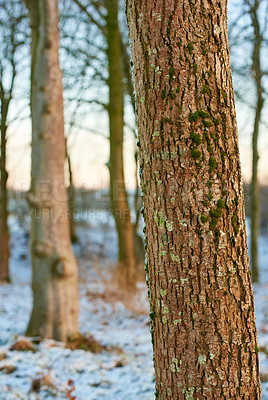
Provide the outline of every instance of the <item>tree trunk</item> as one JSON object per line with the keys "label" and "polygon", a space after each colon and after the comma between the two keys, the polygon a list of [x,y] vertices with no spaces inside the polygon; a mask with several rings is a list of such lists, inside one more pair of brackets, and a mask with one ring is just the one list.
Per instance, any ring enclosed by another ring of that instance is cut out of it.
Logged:
{"label": "tree trunk", "polygon": [[64,182],[65,143],[64,128],[62,86],[62,79],[58,56],[59,49],[58,0],[26,0],[29,9],[32,31],[32,61],[31,84],[32,138],[32,159],[31,186],[28,198],[31,210],[32,221],[31,236],[31,251],[33,270],[33,309],[27,331],[27,335],[40,335],[47,338],[52,338],[65,341],[71,335],[78,331],[78,286],[77,267],[70,241],[66,190]]}
{"label": "tree trunk", "polygon": [[256,106],[254,126],[252,138],[252,169],[251,192],[251,206],[250,210],[251,224],[251,253],[252,275],[253,282],[259,282],[258,244],[258,242],[260,223],[260,190],[258,182],[258,144],[259,130],[261,119],[261,115],[264,104],[262,81],[261,60],[261,56],[262,36],[260,32],[260,27],[258,17],[258,13],[259,1],[255,1],[255,5],[251,9],[250,14],[254,31],[254,44],[252,58],[252,68],[253,76],[255,81],[257,102]]}
{"label": "tree trunk", "polygon": [[144,261],[145,263],[145,255],[144,242],[143,238],[139,233],[139,227],[141,215],[142,204],[141,195],[141,191],[139,183],[138,172],[139,163],[138,158],[138,151],[136,148],[135,155],[135,167],[136,165],[135,173],[136,183],[134,203],[135,207],[135,221],[133,225],[134,235],[134,241],[135,255],[139,276],[144,278],[145,276]]}
{"label": "tree trunk", "polygon": [[127,45],[123,42],[122,34],[120,35],[121,39],[122,60],[123,64],[123,71],[124,77],[126,82],[125,89],[130,98],[132,107],[135,114],[135,99],[134,88],[131,71],[131,61],[128,52]]}
{"label": "tree trunk", "polygon": [[236,122],[227,33],[227,1],[157,0],[139,1],[127,0],[127,12],[132,44],[140,145],[140,156],[147,248],[147,270],[148,276],[151,324],[156,376],[156,397],[160,399],[224,400],[261,399],[258,366],[258,351],[253,298],[250,279]]}
{"label": "tree trunk", "polygon": [[109,69],[109,77],[108,81],[109,89],[109,108],[110,150],[110,193],[113,212],[115,219],[119,245],[119,257],[120,275],[125,282],[129,284],[135,283],[136,275],[135,266],[134,239],[133,230],[125,185],[123,158],[123,100],[122,77],[122,59],[121,40],[118,22],[118,0],[107,0],[107,50]]}
{"label": "tree trunk", "polygon": [[70,235],[71,241],[72,243],[76,243],[79,241],[78,237],[76,233],[75,214],[75,189],[73,184],[72,165],[69,153],[66,145],[66,155],[68,166],[69,177],[68,196],[68,207],[70,231]]}
{"label": "tree trunk", "polygon": [[[135,257],[139,276],[144,275],[144,265],[145,253],[143,239],[139,234],[138,231],[141,212],[141,196],[139,183],[138,172],[138,164],[139,166],[138,157],[138,150],[136,146],[134,157],[135,159],[135,185],[136,183],[134,200],[135,208],[135,212],[136,216],[135,221],[133,224],[134,236],[134,241]],[[130,98],[134,114],[135,114],[135,102],[134,89],[131,72],[130,59],[126,46],[122,39],[122,34],[121,37],[121,44],[123,63],[123,69],[124,75],[126,82],[126,91]],[[135,138],[137,139],[135,130],[134,129]]]}
{"label": "tree trunk", "polygon": [[254,127],[252,139],[252,169],[251,192],[250,208],[251,228],[251,258],[252,278],[253,282],[259,282],[259,273],[258,250],[258,241],[260,225],[260,189],[258,181],[258,142],[260,119],[264,101],[261,94],[261,98],[258,98],[256,111],[255,116]]}
{"label": "tree trunk", "polygon": [[7,130],[6,121],[8,109],[9,102],[5,102],[4,93],[1,99],[1,143],[0,166],[0,281],[10,282],[9,271],[9,240],[8,217],[8,197],[7,186],[8,174],[6,168],[6,145],[7,141],[6,134]]}
{"label": "tree trunk", "polygon": [[19,57],[21,47],[26,43],[21,30],[25,14],[24,5],[19,2],[1,2],[0,9],[0,22],[2,43],[1,54],[3,59],[0,63],[0,115],[0,180],[0,281],[6,281],[10,282],[9,269],[9,239],[8,216],[8,193],[7,184],[8,178],[6,154],[8,122],[8,117],[9,109],[14,93],[14,85],[17,73],[17,68],[21,61]]}

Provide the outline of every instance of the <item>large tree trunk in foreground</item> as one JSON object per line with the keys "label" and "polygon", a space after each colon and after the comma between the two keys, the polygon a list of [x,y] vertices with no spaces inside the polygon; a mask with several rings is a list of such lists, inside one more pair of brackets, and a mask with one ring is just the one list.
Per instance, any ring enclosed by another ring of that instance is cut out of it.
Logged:
{"label": "large tree trunk in foreground", "polygon": [[258,351],[253,298],[250,279],[236,122],[227,33],[227,1],[155,0],[142,1],[127,0],[127,11],[133,50],[133,57],[140,144],[140,156],[147,243],[148,274],[152,335],[155,358],[156,384],[156,397],[160,399],[252,400],[261,398],[258,368]]}
{"label": "large tree trunk in foreground", "polygon": [[120,274],[122,278],[126,283],[131,284],[135,283],[136,275],[135,266],[134,239],[133,230],[125,185],[123,158],[123,99],[122,76],[122,57],[121,40],[118,22],[118,0],[107,0],[107,41],[108,47],[107,51],[109,67],[109,78],[108,82],[109,88],[109,118],[110,140],[110,192],[112,207],[115,219],[119,245],[119,258]]}
{"label": "large tree trunk in foreground", "polygon": [[31,187],[28,198],[31,209],[32,220],[31,239],[31,250],[33,270],[33,282],[32,282],[34,301],[32,313],[27,331],[27,335],[37,335],[58,340],[66,340],[71,335],[78,331],[78,290],[77,267],[72,250],[70,240],[66,190],[64,180],[65,145],[63,112],[62,79],[58,56],[59,44],[59,37],[57,0],[26,0],[30,13],[32,32],[32,89],[31,98],[32,120],[32,160]]}
{"label": "large tree trunk in foreground", "polygon": [[257,102],[256,103],[254,126],[252,138],[252,169],[250,213],[251,221],[251,254],[252,276],[253,282],[258,282],[259,280],[258,244],[259,231],[260,227],[260,189],[258,181],[258,162],[259,158],[258,151],[258,143],[259,131],[261,120],[261,115],[264,104],[262,81],[263,74],[261,68],[261,48],[263,39],[263,35],[261,34],[258,16],[259,10],[259,1],[255,0],[254,6],[250,8],[250,12],[249,13],[251,18],[254,31],[254,42],[252,58],[252,70],[255,82]]}
{"label": "large tree trunk in foreground", "polygon": [[7,140],[6,135],[7,130],[6,121],[7,114],[9,102],[5,101],[4,92],[1,101],[1,143],[0,166],[0,281],[10,282],[9,271],[9,240],[8,217],[8,199],[7,184],[8,174],[6,168],[6,144]]}

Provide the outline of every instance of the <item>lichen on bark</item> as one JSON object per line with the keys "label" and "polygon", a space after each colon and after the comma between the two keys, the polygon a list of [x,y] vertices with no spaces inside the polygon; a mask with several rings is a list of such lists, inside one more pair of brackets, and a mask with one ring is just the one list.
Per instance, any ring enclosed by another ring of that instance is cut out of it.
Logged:
{"label": "lichen on bark", "polygon": [[170,398],[202,400],[223,399],[260,399],[257,344],[253,297],[250,280],[236,120],[227,34],[227,1],[151,0],[145,2],[128,0],[126,6],[132,48],[140,148],[141,182],[143,193],[146,231],[147,267],[151,313],[156,379],[156,397],[162,400]]}

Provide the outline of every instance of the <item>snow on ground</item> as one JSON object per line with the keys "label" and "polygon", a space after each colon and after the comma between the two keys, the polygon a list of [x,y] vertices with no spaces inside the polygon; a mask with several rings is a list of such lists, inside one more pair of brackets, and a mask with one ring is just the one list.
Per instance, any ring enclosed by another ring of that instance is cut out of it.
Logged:
{"label": "snow on ground", "polygon": [[[152,353],[149,330],[146,317],[134,315],[118,304],[112,305],[97,300],[93,303],[86,298],[86,288],[81,286],[81,332],[91,334],[103,344],[115,347],[116,350],[95,354],[81,350],[72,351],[63,347],[61,343],[50,341],[41,342],[36,353],[26,352],[8,351],[8,358],[2,361],[0,366],[9,365],[16,367],[15,372],[8,374],[0,373],[0,399],[49,399],[53,398],[66,399],[67,380],[72,379],[76,389],[74,393],[80,400],[95,399],[152,399],[153,387],[153,376]],[[29,286],[10,285],[1,286],[1,304],[0,313],[1,335],[1,351],[5,352],[19,335],[23,335],[25,330],[31,307],[31,292]],[[40,376],[51,373],[53,386],[40,392],[37,397],[30,393],[32,381]],[[123,351],[118,351],[116,346],[120,346]]]}
{"label": "snow on ground", "polygon": [[[75,252],[79,262],[80,284],[80,331],[85,335],[92,335],[102,344],[112,349],[95,354],[82,350],[71,350],[56,342],[47,339],[36,345],[37,352],[21,352],[9,350],[10,346],[24,334],[31,311],[32,295],[30,287],[31,273],[29,253],[29,221],[24,219],[18,220],[14,216],[10,216],[11,240],[11,273],[13,285],[0,285],[0,400],[27,399],[31,400],[54,399],[66,399],[83,400],[152,400],[154,396],[154,378],[152,349],[148,319],[147,290],[144,284],[141,284],[133,305],[129,299],[122,302],[119,297],[106,295],[106,291],[110,290],[108,281],[100,277],[97,270],[101,269],[103,278],[109,276],[110,263],[116,261],[116,236],[111,218],[104,212],[95,212],[88,215],[79,215],[78,234],[81,240],[75,247]],[[260,244],[261,278],[263,283],[254,286],[254,292],[260,352],[260,365],[262,380],[263,400],[268,400],[268,237],[261,237]],[[37,380],[44,382],[39,392],[31,390]]]}
{"label": "snow on ground", "polygon": [[[29,240],[27,221],[21,220],[19,224],[12,215],[10,219],[11,237],[11,274],[14,285],[0,285],[0,357],[4,354],[8,357],[0,362],[0,400],[23,399],[67,399],[68,380],[72,379],[75,390],[71,393],[79,400],[95,400],[102,399],[131,400],[138,399],[149,400],[153,399],[154,385],[154,377],[150,331],[148,320],[147,294],[145,285],[141,285],[137,301],[143,301],[143,312],[127,307],[116,299],[109,301],[103,294],[106,288],[96,272],[102,259],[102,274],[108,273],[109,265],[105,255],[109,254],[109,261],[114,261],[116,257],[115,233],[110,220],[104,215],[95,213],[88,227],[85,216],[80,218],[78,233],[82,242],[74,246],[79,261],[80,283],[80,330],[85,336],[91,335],[101,343],[113,350],[95,354],[82,350],[71,351],[59,343],[46,340],[37,345],[37,352],[25,352],[9,351],[10,346],[24,334],[31,311],[32,295],[30,287],[31,273],[28,244]],[[47,376],[48,387],[44,386],[38,394],[31,391],[32,381]]]}

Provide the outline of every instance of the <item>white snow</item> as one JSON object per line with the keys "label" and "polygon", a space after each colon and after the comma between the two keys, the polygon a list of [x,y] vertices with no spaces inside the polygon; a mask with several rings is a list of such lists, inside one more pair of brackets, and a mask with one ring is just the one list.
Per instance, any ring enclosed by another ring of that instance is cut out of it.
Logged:
{"label": "white snow", "polygon": [[[142,303],[142,312],[134,307],[132,311],[116,298],[110,303],[102,294],[105,290],[105,285],[97,272],[100,266],[103,275],[109,275],[109,263],[116,260],[116,238],[111,219],[101,212],[90,215],[90,226],[87,222],[89,216],[80,216],[79,233],[83,241],[75,246],[75,252],[79,261],[80,283],[80,331],[85,335],[91,335],[102,344],[115,349],[96,354],[80,350],[72,351],[63,347],[62,343],[45,340],[38,345],[37,353],[9,351],[10,346],[24,334],[32,307],[32,295],[30,286],[31,272],[28,243],[28,229],[29,221],[19,220],[10,215],[11,244],[11,273],[13,284],[0,286],[0,356],[5,353],[8,357],[0,362],[0,370],[6,366],[12,366],[16,368],[14,372],[7,374],[4,370],[0,371],[0,400],[23,399],[66,399],[68,380],[72,379],[75,390],[71,393],[78,400],[116,399],[128,400],[141,399],[148,400],[153,399],[154,385],[153,357],[148,319],[147,290],[145,283],[141,285],[137,296]],[[49,387],[42,386],[40,393],[31,392],[32,380],[48,376]]]}

